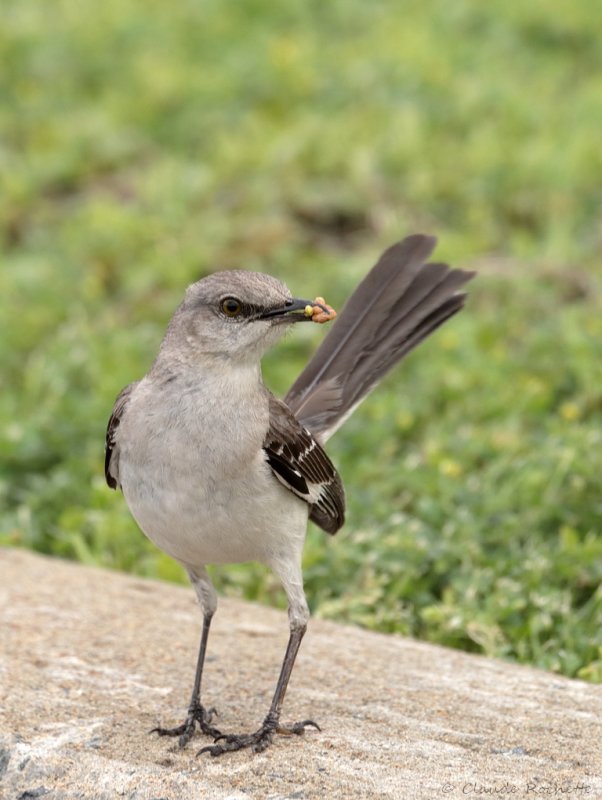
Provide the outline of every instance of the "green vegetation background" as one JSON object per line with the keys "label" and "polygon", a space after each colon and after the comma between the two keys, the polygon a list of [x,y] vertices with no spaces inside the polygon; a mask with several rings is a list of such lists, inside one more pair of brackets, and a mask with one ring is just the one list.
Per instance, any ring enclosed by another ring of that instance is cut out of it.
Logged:
{"label": "green vegetation background", "polygon": [[[144,374],[186,284],[217,268],[240,266],[274,273],[303,295],[323,294],[338,307],[384,247],[414,230],[438,233],[438,257],[479,270],[466,311],[412,355],[361,408],[329,447],[349,490],[348,526],[333,540],[311,529],[305,559],[307,589],[314,613],[601,681],[602,469],[602,215],[602,17],[592,0],[419,0],[268,2],[89,0],[24,0],[3,5],[0,33],[1,309],[1,542],[178,581],[182,571],[146,541],[130,518],[121,495],[107,490],[102,473],[104,430],[114,397],[124,384]],[[293,335],[265,365],[268,385],[283,393],[324,333],[309,326]],[[223,592],[283,605],[285,599],[271,576],[252,564],[214,571]]]}

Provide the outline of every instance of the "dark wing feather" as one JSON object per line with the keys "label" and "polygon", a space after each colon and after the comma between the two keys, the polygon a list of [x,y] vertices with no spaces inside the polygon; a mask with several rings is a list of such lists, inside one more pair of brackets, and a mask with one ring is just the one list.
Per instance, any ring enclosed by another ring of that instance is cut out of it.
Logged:
{"label": "dark wing feather", "polygon": [[298,421],[286,405],[272,396],[270,400],[270,426],[265,438],[263,448],[266,453],[267,460],[277,479],[292,492],[309,504],[309,518],[328,533],[333,534],[344,524],[345,501],[344,490],[338,473],[322,447],[314,438]]}
{"label": "dark wing feather", "polygon": [[118,475],[117,453],[114,453],[116,445],[116,433],[120,423],[122,415],[133,390],[138,382],[133,382],[125,387],[117,397],[108,424],[106,436],[105,459],[105,476],[108,486],[113,489],[117,489],[119,484]]}

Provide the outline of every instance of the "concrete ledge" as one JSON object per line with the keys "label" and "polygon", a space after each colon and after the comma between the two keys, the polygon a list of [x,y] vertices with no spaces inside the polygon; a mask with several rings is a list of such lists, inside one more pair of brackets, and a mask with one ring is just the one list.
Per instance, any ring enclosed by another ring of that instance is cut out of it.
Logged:
{"label": "concrete ledge", "polygon": [[[278,737],[273,747],[258,756],[245,751],[215,759],[194,756],[207,739],[199,737],[182,752],[174,743],[147,733],[158,722],[169,725],[182,722],[192,682],[200,620],[192,590],[37,556],[25,551],[0,551],[0,683],[2,687],[0,746],[0,796],[6,800],[34,798],[96,800],[123,797],[133,800],[335,798],[416,798],[504,796],[602,797],[602,688],[535,670],[312,619],[287,695],[284,720],[313,718],[323,726],[323,733],[309,731],[303,739]],[[255,730],[266,713],[287,639],[287,621],[283,612],[222,599],[210,638],[204,700],[220,710],[219,727],[230,732]]]}

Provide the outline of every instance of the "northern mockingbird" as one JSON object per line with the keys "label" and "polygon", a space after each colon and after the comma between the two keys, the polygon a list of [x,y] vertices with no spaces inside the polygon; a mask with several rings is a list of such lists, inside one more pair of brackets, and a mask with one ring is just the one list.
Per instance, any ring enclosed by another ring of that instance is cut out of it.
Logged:
{"label": "northern mockingbird", "polygon": [[[344,523],[345,499],[341,479],[322,446],[390,368],[463,306],[466,295],[458,290],[475,274],[428,261],[437,239],[415,234],[389,248],[350,298],[334,326],[282,402],[263,385],[260,360],[292,324],[309,319],[302,310],[313,301],[294,299],[285,285],[269,275],[244,271],[219,271],[191,285],[171,321],[149,374],[124,388],[118,396],[109,422],[106,441],[106,479],[111,488],[121,487],[130,510],[145,535],[186,568],[203,612],[203,625],[192,695],[186,720],[179,727],[154,729],[162,736],[178,736],[180,746],[185,746],[197,728],[214,738],[214,743],[199,750],[214,756],[247,747],[259,752],[270,745],[275,733],[302,734],[307,726],[319,727],[312,719],[285,726],[279,721],[290,674],[310,616],[303,588],[301,560],[308,518],[331,535]],[[212,723],[213,711],[201,704],[201,680],[210,624],[218,603],[205,565],[251,561],[266,563],[277,574],[287,595],[290,636],[269,713],[257,731],[247,735],[223,735]]]}

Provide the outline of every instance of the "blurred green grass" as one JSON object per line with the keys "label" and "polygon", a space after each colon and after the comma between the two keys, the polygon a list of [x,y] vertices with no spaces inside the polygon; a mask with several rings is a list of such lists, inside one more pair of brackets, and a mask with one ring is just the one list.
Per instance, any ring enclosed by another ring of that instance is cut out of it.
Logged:
{"label": "blurred green grass", "polygon": [[[591,680],[602,681],[602,496],[602,268],[602,147],[602,19],[589,0],[416,2],[292,2],[184,0],[179,4],[27,0],[4,7],[0,39],[0,203],[1,271],[0,542],[170,579],[183,580],[181,570],[146,541],[101,475],[104,430],[114,397],[124,384],[144,374],[185,284],[216,268],[239,266],[278,274],[298,293],[323,294],[338,307],[384,246],[414,230],[438,233],[438,257],[479,270],[466,311],[425,344],[360,409],[328,447],[348,486],[348,525],[333,541],[311,529],[305,555],[307,591],[315,613],[527,663]],[[321,331],[298,331],[266,362],[266,382],[282,394],[316,345]],[[285,604],[274,578],[255,565],[216,570],[217,583],[228,593]]]}

